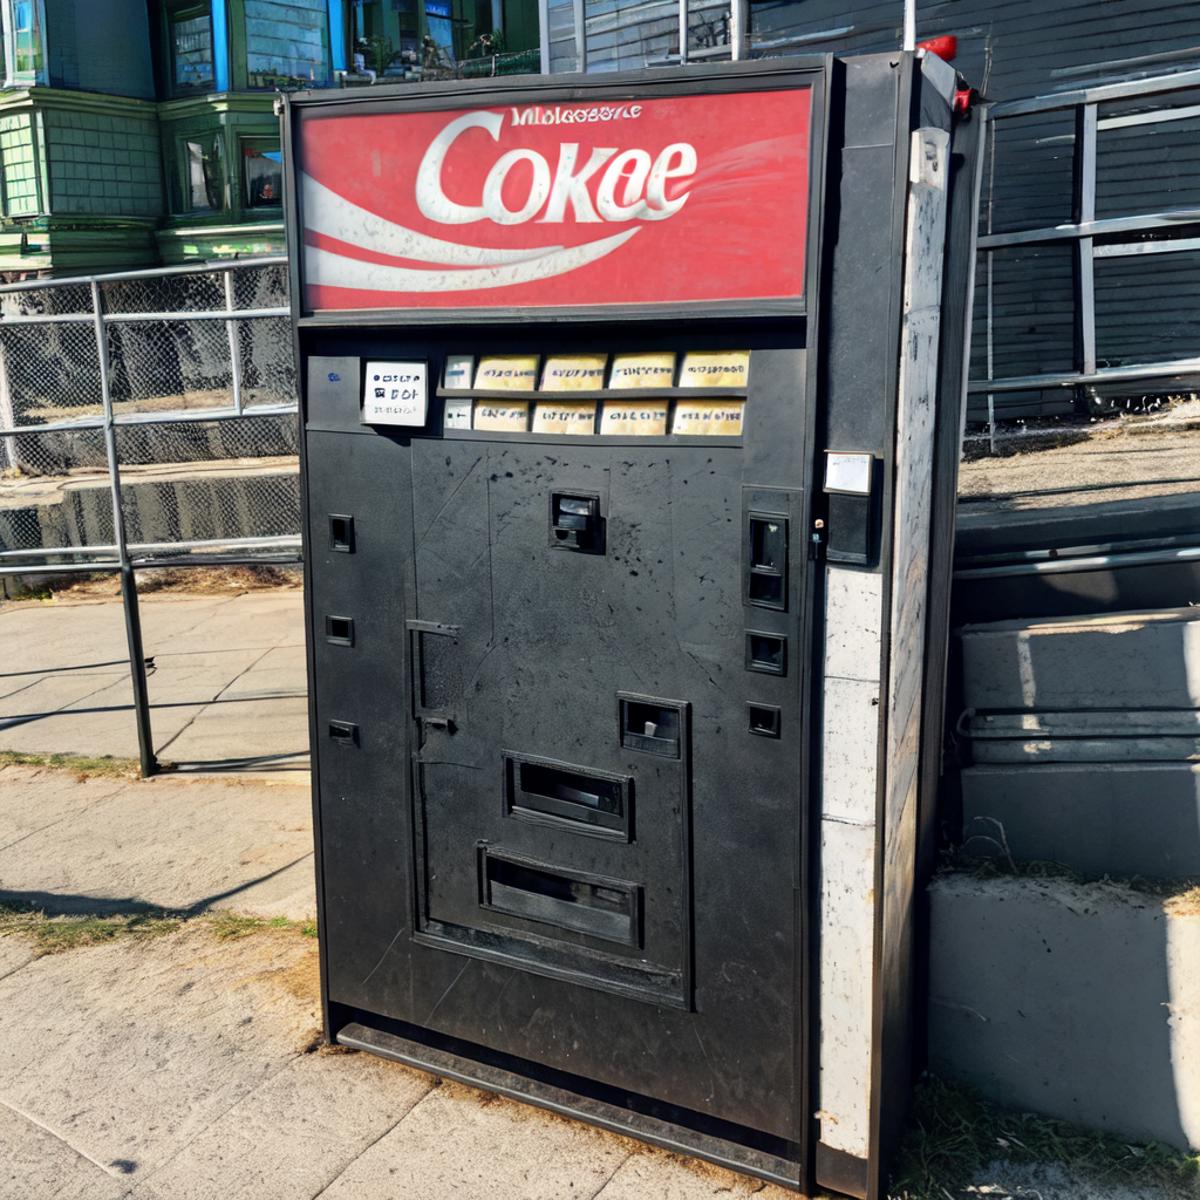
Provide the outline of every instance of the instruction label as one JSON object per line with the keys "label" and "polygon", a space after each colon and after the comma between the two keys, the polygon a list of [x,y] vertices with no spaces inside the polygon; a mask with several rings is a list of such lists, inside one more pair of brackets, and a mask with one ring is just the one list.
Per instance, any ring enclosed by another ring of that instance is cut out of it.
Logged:
{"label": "instruction label", "polygon": [[605,403],[602,412],[600,433],[606,435],[654,436],[666,434],[667,424],[668,400],[644,401],[610,401]]}
{"label": "instruction label", "polygon": [[594,433],[597,406],[595,401],[587,402],[541,402],[536,405],[533,423],[533,432],[540,433],[566,435],[590,435]]}
{"label": "instruction label", "polygon": [[750,351],[691,351],[684,356],[680,377],[680,387],[725,388],[743,388],[747,386]]}
{"label": "instruction label", "polygon": [[473,386],[477,390],[532,390],[536,389],[538,361],[538,355],[497,355],[481,357]]}
{"label": "instruction label", "polygon": [[427,362],[392,362],[368,361],[366,365],[362,410],[362,421],[366,424],[384,424],[415,427],[423,426],[426,420],[428,399]]}
{"label": "instruction label", "polygon": [[474,418],[474,429],[479,430],[524,432],[528,430],[530,403],[526,401],[487,401],[481,400],[476,402]]}
{"label": "instruction label", "polygon": [[614,355],[610,386],[615,389],[640,389],[671,388],[674,383],[676,356],[673,352],[646,352]]}
{"label": "instruction label", "polygon": [[587,355],[552,356],[547,358],[542,374],[541,391],[593,391],[603,389],[607,362],[607,354],[585,354]]}
{"label": "instruction label", "polygon": [[679,400],[675,407],[671,431],[673,435],[712,436],[738,436],[742,433],[744,405],[741,401]]}

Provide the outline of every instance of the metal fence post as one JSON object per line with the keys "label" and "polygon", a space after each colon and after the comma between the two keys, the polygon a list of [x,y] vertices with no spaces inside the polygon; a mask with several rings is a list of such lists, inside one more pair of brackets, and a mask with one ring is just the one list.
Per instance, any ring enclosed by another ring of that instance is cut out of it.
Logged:
{"label": "metal fence post", "polygon": [[[231,398],[234,410],[239,414],[243,412],[242,390],[242,375],[237,324],[234,319],[228,319],[226,325],[229,343],[231,378]],[[232,270],[224,270],[224,279],[225,310],[232,312],[235,308],[235,290]]]}
{"label": "metal fence post", "polygon": [[112,500],[114,541],[117,549],[139,752],[141,776],[148,777],[156,773],[158,768],[152,736],[148,691],[136,580],[128,551],[123,509],[111,389],[110,365],[100,283],[93,277],[90,283],[100,379],[104,437]]}

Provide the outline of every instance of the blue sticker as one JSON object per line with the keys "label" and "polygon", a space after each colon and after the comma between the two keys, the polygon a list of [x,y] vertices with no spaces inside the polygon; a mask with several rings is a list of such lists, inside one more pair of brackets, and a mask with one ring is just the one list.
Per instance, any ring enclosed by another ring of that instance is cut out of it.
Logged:
{"label": "blue sticker", "polygon": [[328,375],[329,382],[340,382],[340,375],[335,372],[330,372]]}

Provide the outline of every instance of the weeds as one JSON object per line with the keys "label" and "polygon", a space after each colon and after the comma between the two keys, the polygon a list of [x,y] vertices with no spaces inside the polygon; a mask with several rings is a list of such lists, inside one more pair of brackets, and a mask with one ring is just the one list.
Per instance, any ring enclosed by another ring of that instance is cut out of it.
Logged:
{"label": "weeds", "polygon": [[147,940],[177,931],[183,922],[179,917],[166,914],[141,914],[129,916],[91,916],[85,915],[47,916],[43,912],[0,906],[0,936],[22,936],[31,941],[39,955],[53,954],[127,938],[134,940]]}
{"label": "weeds", "polygon": [[284,917],[260,918],[222,911],[194,916],[187,913],[167,910],[133,915],[72,915],[50,916],[39,910],[0,905],[0,937],[9,936],[23,937],[32,943],[39,956],[58,953],[123,939],[146,940],[178,931],[185,926],[204,928],[220,941],[235,940],[270,930],[283,930],[308,938],[317,938],[317,927],[314,921],[294,921]]}
{"label": "weeds", "polygon": [[1014,1112],[989,1103],[970,1088],[928,1076],[916,1088],[912,1113],[889,1190],[892,1200],[953,1200],[968,1194],[965,1190],[993,1163],[1004,1161],[1022,1165],[1053,1165],[1083,1180],[1145,1189],[1166,1198],[1200,1197],[1200,1154],[1186,1154],[1157,1144],[1137,1145],[1036,1114]]}
{"label": "weeds", "polygon": [[220,940],[235,940],[252,935],[266,929],[280,929],[291,930],[305,937],[316,938],[318,929],[313,921],[294,921],[284,917],[262,918],[228,912],[222,912],[209,915],[205,918],[213,934]]}
{"label": "weeds", "polygon": [[95,757],[66,754],[42,754],[13,751],[0,751],[0,768],[7,766],[30,766],[57,769],[72,772],[79,781],[92,777],[114,777],[136,779],[140,777],[139,763],[133,759],[105,756]]}

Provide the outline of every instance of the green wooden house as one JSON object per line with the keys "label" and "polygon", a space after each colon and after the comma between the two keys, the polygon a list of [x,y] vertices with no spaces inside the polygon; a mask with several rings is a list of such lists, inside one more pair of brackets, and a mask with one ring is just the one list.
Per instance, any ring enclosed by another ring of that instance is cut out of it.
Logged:
{"label": "green wooden house", "polygon": [[281,164],[274,96],[277,90],[539,69],[537,0],[86,0],[0,0],[0,277],[11,279],[34,273],[66,274],[282,251]]}

